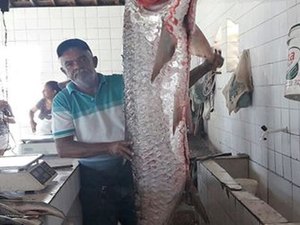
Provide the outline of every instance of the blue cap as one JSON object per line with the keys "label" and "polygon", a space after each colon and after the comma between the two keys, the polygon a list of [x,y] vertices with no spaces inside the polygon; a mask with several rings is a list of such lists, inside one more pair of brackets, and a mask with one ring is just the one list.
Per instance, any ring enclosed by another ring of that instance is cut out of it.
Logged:
{"label": "blue cap", "polygon": [[86,42],[80,39],[68,39],[59,44],[56,51],[57,52],[57,56],[60,57],[64,54],[63,53],[71,48],[75,48],[73,47],[83,50],[87,50],[91,52],[92,53],[91,49],[90,48]]}

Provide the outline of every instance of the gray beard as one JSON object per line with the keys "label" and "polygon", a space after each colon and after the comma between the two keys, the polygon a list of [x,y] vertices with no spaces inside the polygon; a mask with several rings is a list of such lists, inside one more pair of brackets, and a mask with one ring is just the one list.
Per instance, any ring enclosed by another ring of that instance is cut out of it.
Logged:
{"label": "gray beard", "polygon": [[[75,79],[74,81],[78,86],[82,87],[91,88],[96,86],[97,84],[97,77],[95,72],[95,75],[93,71],[81,70],[79,70],[78,72],[74,74]],[[92,73],[93,75],[90,74]]]}

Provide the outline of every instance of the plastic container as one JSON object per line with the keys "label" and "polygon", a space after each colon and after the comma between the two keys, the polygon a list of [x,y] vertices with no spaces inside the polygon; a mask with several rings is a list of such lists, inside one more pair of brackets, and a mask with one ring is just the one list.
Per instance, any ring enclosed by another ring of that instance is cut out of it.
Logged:
{"label": "plastic container", "polygon": [[286,76],[285,92],[284,96],[289,99],[300,101],[300,47],[300,23],[298,23],[290,28],[288,36],[288,42],[287,40],[288,48],[288,68]]}

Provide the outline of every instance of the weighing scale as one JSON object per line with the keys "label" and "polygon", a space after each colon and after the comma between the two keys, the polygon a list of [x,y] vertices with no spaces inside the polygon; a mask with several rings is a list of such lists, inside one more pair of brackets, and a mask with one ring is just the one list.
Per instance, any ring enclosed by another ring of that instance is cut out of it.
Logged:
{"label": "weighing scale", "polygon": [[21,142],[18,147],[17,152],[18,155],[31,155],[35,154],[52,155],[57,155],[57,152],[54,140],[52,135],[32,135],[30,136],[21,138]]}
{"label": "weighing scale", "polygon": [[44,156],[41,154],[36,155],[16,156],[10,156],[0,157],[0,192],[9,191],[13,192],[16,191],[34,191],[43,189],[56,177],[57,173],[54,169],[49,166],[45,161],[40,159]]}

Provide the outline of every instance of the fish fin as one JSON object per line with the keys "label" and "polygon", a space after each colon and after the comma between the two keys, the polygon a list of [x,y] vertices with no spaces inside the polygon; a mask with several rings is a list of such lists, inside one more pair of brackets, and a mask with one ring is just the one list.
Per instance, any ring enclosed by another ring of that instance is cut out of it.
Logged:
{"label": "fish fin", "polygon": [[201,57],[204,57],[208,59],[209,61],[213,61],[214,55],[214,53],[208,41],[198,26],[195,24],[194,30],[191,35],[190,38],[190,52],[193,56],[194,55]]}
{"label": "fish fin", "polygon": [[175,48],[177,44],[177,42],[174,36],[167,30],[165,25],[163,25],[161,31],[160,39],[159,41],[158,48],[155,59],[155,63],[153,69],[151,78],[151,82],[153,82],[160,72],[161,68],[169,61],[170,61],[175,51]]}

